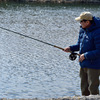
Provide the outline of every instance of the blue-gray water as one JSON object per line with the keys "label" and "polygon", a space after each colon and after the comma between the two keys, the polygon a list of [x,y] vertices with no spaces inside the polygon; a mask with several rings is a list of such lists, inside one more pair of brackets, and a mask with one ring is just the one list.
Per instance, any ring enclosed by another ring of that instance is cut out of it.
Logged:
{"label": "blue-gray water", "polygon": [[[69,57],[69,54],[64,52],[63,51],[53,47],[44,44],[15,34],[4,30],[0,29],[0,98],[40,98],[44,99],[49,98],[56,98],[60,97],[67,96],[81,95],[80,86],[79,70],[80,66],[78,64],[78,58],[77,60],[73,62],[69,60],[68,55]],[[49,43],[57,45],[63,48],[76,43],[77,42],[79,27],[79,23],[74,20],[74,18],[78,16],[81,12],[85,11],[89,11],[95,15],[100,17],[100,8],[98,5],[94,6],[84,5],[60,5],[45,5],[43,4],[35,6],[31,4],[32,5],[26,4],[1,4],[0,7],[0,26],[29,36],[42,40]]]}

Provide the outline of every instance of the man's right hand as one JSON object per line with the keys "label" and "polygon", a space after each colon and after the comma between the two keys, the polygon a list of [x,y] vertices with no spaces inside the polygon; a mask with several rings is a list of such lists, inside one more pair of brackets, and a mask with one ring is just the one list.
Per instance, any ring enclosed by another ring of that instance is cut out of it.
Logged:
{"label": "man's right hand", "polygon": [[70,47],[66,47],[68,48],[64,48],[64,51],[67,52],[71,52]]}

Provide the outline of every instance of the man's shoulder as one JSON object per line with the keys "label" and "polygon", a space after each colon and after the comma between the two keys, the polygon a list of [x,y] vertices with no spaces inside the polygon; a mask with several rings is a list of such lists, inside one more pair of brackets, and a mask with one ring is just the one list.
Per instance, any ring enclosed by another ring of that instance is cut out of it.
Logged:
{"label": "man's shoulder", "polygon": [[92,36],[95,37],[96,37],[100,38],[100,28],[97,29],[92,32]]}
{"label": "man's shoulder", "polygon": [[93,33],[98,34],[100,34],[100,27],[98,28],[97,29],[93,31]]}

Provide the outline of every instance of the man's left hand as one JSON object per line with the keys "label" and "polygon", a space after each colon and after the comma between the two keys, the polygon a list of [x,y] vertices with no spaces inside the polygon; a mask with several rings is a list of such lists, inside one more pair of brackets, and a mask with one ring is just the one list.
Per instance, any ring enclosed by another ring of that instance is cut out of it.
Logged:
{"label": "man's left hand", "polygon": [[85,59],[84,54],[81,54],[79,60],[79,62],[81,62]]}

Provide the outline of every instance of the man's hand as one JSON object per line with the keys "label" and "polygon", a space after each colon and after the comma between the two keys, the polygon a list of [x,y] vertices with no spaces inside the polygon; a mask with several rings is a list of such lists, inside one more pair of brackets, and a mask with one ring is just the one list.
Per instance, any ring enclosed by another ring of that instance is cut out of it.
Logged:
{"label": "man's hand", "polygon": [[85,59],[84,54],[81,54],[79,60],[79,62],[81,62]]}
{"label": "man's hand", "polygon": [[70,47],[66,47],[68,48],[64,48],[64,51],[67,52],[71,52]]}

